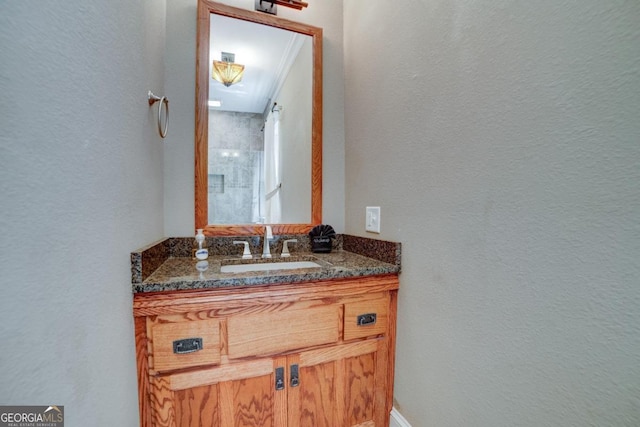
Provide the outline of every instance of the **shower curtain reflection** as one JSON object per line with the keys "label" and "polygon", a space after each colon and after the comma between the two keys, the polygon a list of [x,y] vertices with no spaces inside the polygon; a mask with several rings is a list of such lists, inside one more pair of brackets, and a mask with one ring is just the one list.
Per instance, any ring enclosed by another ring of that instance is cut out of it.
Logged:
{"label": "shower curtain reflection", "polygon": [[269,113],[266,121],[264,131],[264,169],[265,185],[264,208],[263,216],[266,223],[277,223],[281,222],[281,200],[280,196],[281,182],[281,168],[279,114],[278,110],[274,110]]}

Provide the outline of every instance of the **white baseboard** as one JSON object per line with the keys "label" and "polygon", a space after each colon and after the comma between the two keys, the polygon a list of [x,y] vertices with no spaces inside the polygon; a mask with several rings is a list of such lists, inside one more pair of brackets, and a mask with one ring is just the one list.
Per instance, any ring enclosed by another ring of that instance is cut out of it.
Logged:
{"label": "white baseboard", "polygon": [[397,411],[395,407],[392,410],[390,414],[390,427],[411,427],[411,426],[407,420]]}

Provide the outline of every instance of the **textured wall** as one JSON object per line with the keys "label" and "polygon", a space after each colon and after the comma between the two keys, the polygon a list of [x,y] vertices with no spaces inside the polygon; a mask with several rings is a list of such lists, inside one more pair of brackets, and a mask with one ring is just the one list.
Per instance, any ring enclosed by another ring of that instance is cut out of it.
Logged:
{"label": "textured wall", "polygon": [[164,0],[115,2],[58,1],[0,1],[0,173],[0,344],[0,404],[64,405],[68,426],[138,426],[136,371],[131,304],[130,251],[163,237],[162,141],[157,133],[155,111],[147,106],[147,90],[163,94]]}
{"label": "textured wall", "polygon": [[415,426],[640,426],[640,146],[640,4],[636,1],[597,2],[457,1],[423,0],[374,6],[363,0],[344,1],[345,25],[346,233],[364,235],[364,206],[382,206],[382,238],[403,242],[395,396],[401,413]]}
{"label": "textured wall", "polygon": [[[170,236],[190,236],[194,230],[194,167],[195,75],[196,0],[173,0],[167,2],[166,90],[172,101],[171,109],[172,131],[166,138],[165,160],[165,235]],[[324,191],[323,216],[324,221],[331,224],[339,231],[344,227],[344,120],[342,4],[341,0],[325,0],[314,3],[301,12],[280,6],[277,16],[321,27],[324,31],[324,106],[323,187]],[[221,3],[254,11],[254,0],[225,0]]]}

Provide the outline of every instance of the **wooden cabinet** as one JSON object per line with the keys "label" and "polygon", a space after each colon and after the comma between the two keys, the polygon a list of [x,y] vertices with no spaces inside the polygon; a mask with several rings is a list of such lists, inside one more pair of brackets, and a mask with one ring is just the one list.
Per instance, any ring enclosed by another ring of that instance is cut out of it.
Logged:
{"label": "wooden cabinet", "polygon": [[356,427],[388,426],[392,402],[397,276],[387,275],[354,279],[318,282],[306,284],[249,287],[134,295],[134,302],[141,424],[145,426],[206,427]]}

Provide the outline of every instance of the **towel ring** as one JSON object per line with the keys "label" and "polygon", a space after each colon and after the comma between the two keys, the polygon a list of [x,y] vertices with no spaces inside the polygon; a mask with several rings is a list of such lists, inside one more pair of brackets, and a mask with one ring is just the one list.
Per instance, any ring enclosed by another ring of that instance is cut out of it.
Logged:
{"label": "towel ring", "polygon": [[[155,102],[160,101],[158,109],[158,130],[161,137],[165,139],[167,132],[168,128],[169,116],[169,100],[165,96],[159,97],[155,95],[150,91],[148,93],[148,101],[150,106],[154,104]],[[162,120],[161,119],[162,115],[163,105],[165,106],[165,118],[164,129],[161,124]]]}

